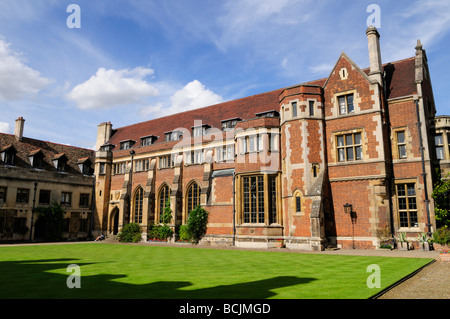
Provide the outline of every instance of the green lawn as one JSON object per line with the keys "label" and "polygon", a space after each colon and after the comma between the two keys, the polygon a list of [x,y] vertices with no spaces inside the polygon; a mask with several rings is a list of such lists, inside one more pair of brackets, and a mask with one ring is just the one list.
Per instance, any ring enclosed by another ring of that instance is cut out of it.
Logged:
{"label": "green lawn", "polygon": [[[0,247],[0,298],[159,298],[170,299],[187,298],[241,299],[248,298],[256,299],[271,298],[296,299],[318,298],[327,299],[368,298],[429,262],[432,259],[347,256],[300,253],[208,249],[175,247],[120,245],[96,243],[81,244],[20,246]],[[69,274],[66,267],[71,264],[78,264],[81,270],[81,288],[68,289],[66,283]],[[367,266],[377,264],[381,271],[381,288],[368,288],[366,282],[371,273],[367,272]]]}

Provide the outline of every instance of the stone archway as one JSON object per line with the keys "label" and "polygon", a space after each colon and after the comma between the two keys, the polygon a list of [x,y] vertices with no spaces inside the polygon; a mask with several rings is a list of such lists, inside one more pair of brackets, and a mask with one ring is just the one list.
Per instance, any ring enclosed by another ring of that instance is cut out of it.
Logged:
{"label": "stone archway", "polygon": [[119,231],[119,210],[116,206],[112,211],[110,217],[110,231],[113,235],[117,235]]}

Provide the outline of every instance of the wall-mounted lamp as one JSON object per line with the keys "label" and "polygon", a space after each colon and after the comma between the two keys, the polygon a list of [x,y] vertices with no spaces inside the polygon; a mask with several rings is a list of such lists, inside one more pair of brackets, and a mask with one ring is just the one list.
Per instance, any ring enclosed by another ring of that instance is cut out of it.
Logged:
{"label": "wall-mounted lamp", "polygon": [[352,205],[348,203],[347,202],[344,206],[344,212],[348,214],[351,214],[352,212]]}

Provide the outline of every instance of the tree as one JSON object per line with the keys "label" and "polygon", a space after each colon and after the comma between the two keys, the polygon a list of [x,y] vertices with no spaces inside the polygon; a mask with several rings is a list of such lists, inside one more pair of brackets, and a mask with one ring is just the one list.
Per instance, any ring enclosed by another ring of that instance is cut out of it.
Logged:
{"label": "tree", "polygon": [[198,243],[206,232],[208,219],[208,214],[210,214],[199,205],[197,205],[189,214],[187,225],[187,231],[190,239],[193,243],[198,244]]}
{"label": "tree", "polygon": [[65,212],[57,202],[53,202],[51,206],[47,207],[37,207],[34,211],[38,214],[38,218],[36,224],[36,230],[39,230],[40,234],[44,239],[46,241],[57,241],[62,239],[63,227],[63,217]]}
{"label": "tree", "polygon": [[436,220],[437,228],[444,227],[450,227],[450,172],[443,179],[439,171],[439,179],[436,183],[433,190],[432,195],[435,205],[435,216]]}

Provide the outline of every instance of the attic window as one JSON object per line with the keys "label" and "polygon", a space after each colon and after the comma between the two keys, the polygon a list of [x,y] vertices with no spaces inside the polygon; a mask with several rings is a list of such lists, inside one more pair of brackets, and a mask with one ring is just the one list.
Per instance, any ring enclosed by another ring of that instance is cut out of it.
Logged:
{"label": "attic window", "polygon": [[260,112],[260,113],[255,114],[257,118],[272,117],[279,117],[279,112],[275,110],[271,110],[271,111]]}
{"label": "attic window", "polygon": [[170,132],[166,132],[165,135],[165,142],[172,141],[180,140],[180,139],[182,136],[182,132],[180,131],[174,131]]}
{"label": "attic window", "polygon": [[152,144],[156,141],[157,137],[152,135],[151,136],[141,137],[141,146],[147,146]]}
{"label": "attic window", "polygon": [[136,142],[131,140],[128,140],[120,142],[120,150],[125,150],[130,149],[134,144]]}
{"label": "attic window", "polygon": [[15,157],[15,156],[17,152],[13,145],[10,145],[6,147],[0,152],[2,162],[6,165],[14,165]]}
{"label": "attic window", "polygon": [[211,127],[210,126],[205,124],[204,125],[198,126],[196,126],[192,127],[193,133],[193,137],[197,137],[206,135],[207,129]]}
{"label": "attic window", "polygon": [[38,150],[32,151],[28,156],[30,163],[30,165],[34,168],[42,168],[43,164],[43,160],[44,156],[41,150],[39,148]]}
{"label": "attic window", "polygon": [[92,175],[91,168],[91,162],[89,158],[87,157],[79,160],[78,163],[77,162],[80,172],[84,175]]}
{"label": "attic window", "polygon": [[239,121],[241,121],[241,119],[239,118],[234,118],[230,119],[221,121],[222,125],[222,130],[225,131],[229,130],[234,128]]}
{"label": "attic window", "polygon": [[66,167],[67,162],[67,158],[65,154],[63,153],[55,155],[55,156],[52,160],[53,163],[56,169],[60,171],[64,171]]}
{"label": "attic window", "polygon": [[105,144],[101,146],[100,149],[102,151],[112,151],[112,149],[116,146],[112,144]]}

